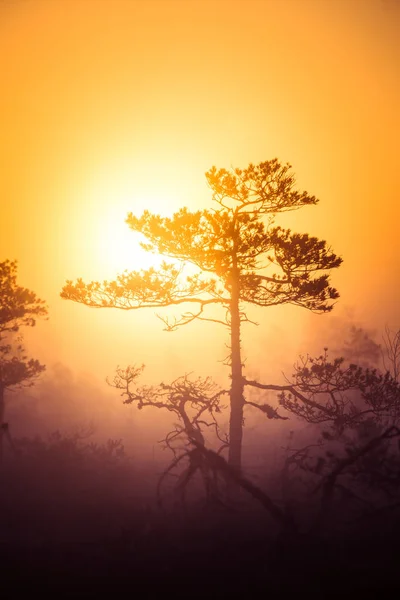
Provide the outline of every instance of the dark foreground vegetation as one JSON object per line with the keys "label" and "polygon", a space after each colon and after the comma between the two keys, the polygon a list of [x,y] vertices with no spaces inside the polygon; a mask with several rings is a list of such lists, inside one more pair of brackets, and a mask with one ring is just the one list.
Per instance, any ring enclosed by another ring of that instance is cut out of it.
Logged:
{"label": "dark foreground vegetation", "polygon": [[[134,464],[125,453],[121,441],[110,441],[103,445],[92,444],[85,436],[66,437],[58,433],[45,440],[16,440],[8,452],[1,477],[0,508],[1,512],[0,545],[2,598],[14,598],[24,590],[60,598],[93,597],[103,593],[153,598],[159,595],[179,597],[253,597],[257,594],[306,593],[321,597],[342,594],[390,591],[400,589],[398,574],[400,519],[400,460],[393,467],[391,476],[379,462],[379,456],[369,457],[369,463],[346,472],[329,503],[323,491],[312,489],[316,472],[310,464],[302,469],[285,449],[264,485],[256,485],[245,477],[234,493],[207,496],[201,475],[193,476],[184,500],[175,479],[163,486],[161,506],[154,498],[159,474]],[[379,475],[381,479],[380,488],[370,482]],[[386,463],[391,451],[385,444]],[[230,469],[222,458],[221,469]]]}

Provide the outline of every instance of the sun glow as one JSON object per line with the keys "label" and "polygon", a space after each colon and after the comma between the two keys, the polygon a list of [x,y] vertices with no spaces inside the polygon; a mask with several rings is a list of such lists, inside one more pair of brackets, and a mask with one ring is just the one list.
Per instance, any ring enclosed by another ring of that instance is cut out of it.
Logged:
{"label": "sun glow", "polygon": [[136,270],[147,269],[152,266],[156,267],[163,259],[160,255],[150,253],[142,249],[140,245],[141,235],[131,230],[125,221],[128,211],[124,212],[117,208],[111,206],[103,217],[97,222],[95,236],[96,236],[95,251],[99,261],[103,267],[105,271],[110,272],[118,273],[124,270]]}
{"label": "sun glow", "polygon": [[77,245],[77,251],[81,253],[81,258],[90,273],[85,277],[93,277],[97,279],[113,279],[116,275],[125,271],[148,269],[152,267],[157,268],[165,258],[161,255],[148,252],[141,248],[140,243],[144,238],[139,234],[130,229],[126,221],[127,215],[131,212],[139,217],[146,208],[155,213],[172,212],[166,209],[172,203],[164,191],[156,189],[147,190],[133,189],[133,184],[129,176],[122,177],[120,172],[118,177],[101,177],[94,181],[88,181],[79,191],[80,204],[82,213],[80,223],[70,220],[73,225],[75,239],[83,241]]}

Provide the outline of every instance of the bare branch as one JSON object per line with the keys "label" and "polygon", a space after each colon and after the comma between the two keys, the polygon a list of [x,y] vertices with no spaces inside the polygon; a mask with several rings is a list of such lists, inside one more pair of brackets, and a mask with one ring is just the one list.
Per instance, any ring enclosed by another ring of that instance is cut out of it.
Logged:
{"label": "bare branch", "polygon": [[251,401],[245,401],[245,405],[250,405],[256,408],[265,414],[268,418],[269,419],[275,419],[288,420],[288,417],[282,417],[282,416],[278,414],[277,409],[275,409],[269,405],[270,404],[265,403],[261,405],[253,402]]}
{"label": "bare branch", "polygon": [[383,339],[385,347],[385,351],[381,350],[382,358],[385,369],[390,372],[395,380],[399,382],[400,376],[400,329],[395,332],[391,331],[387,325],[386,325]]}
{"label": "bare branch", "polygon": [[337,479],[346,469],[352,465],[362,457],[379,446],[382,442],[384,440],[400,436],[400,430],[396,427],[392,426],[385,430],[381,435],[377,436],[370,440],[364,445],[355,451],[351,453],[351,455],[339,461],[336,467],[319,483],[315,489],[315,493],[322,488],[321,511],[316,523],[316,525],[321,525],[322,519],[326,519],[328,515],[328,511],[332,504],[333,494]]}

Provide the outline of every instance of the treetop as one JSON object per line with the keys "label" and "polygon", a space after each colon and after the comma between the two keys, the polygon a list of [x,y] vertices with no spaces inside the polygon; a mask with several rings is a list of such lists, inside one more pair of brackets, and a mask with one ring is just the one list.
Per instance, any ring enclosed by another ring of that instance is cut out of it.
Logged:
{"label": "treetop", "polygon": [[37,297],[34,292],[17,284],[17,261],[6,260],[0,263],[0,334],[4,332],[17,332],[21,326],[35,326],[37,317],[47,317],[48,311],[44,301]]}

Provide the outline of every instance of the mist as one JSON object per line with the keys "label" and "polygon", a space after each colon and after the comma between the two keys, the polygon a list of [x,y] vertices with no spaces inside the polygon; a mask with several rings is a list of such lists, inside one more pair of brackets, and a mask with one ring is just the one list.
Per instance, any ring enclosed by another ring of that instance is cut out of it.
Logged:
{"label": "mist", "polygon": [[21,1],[0,1],[0,55],[3,89],[0,99],[0,219],[0,590],[5,599],[34,592],[66,598],[130,593],[147,597],[258,597],[267,591],[273,595],[339,596],[399,591],[400,419],[399,153],[399,3],[392,0],[139,0]]}

